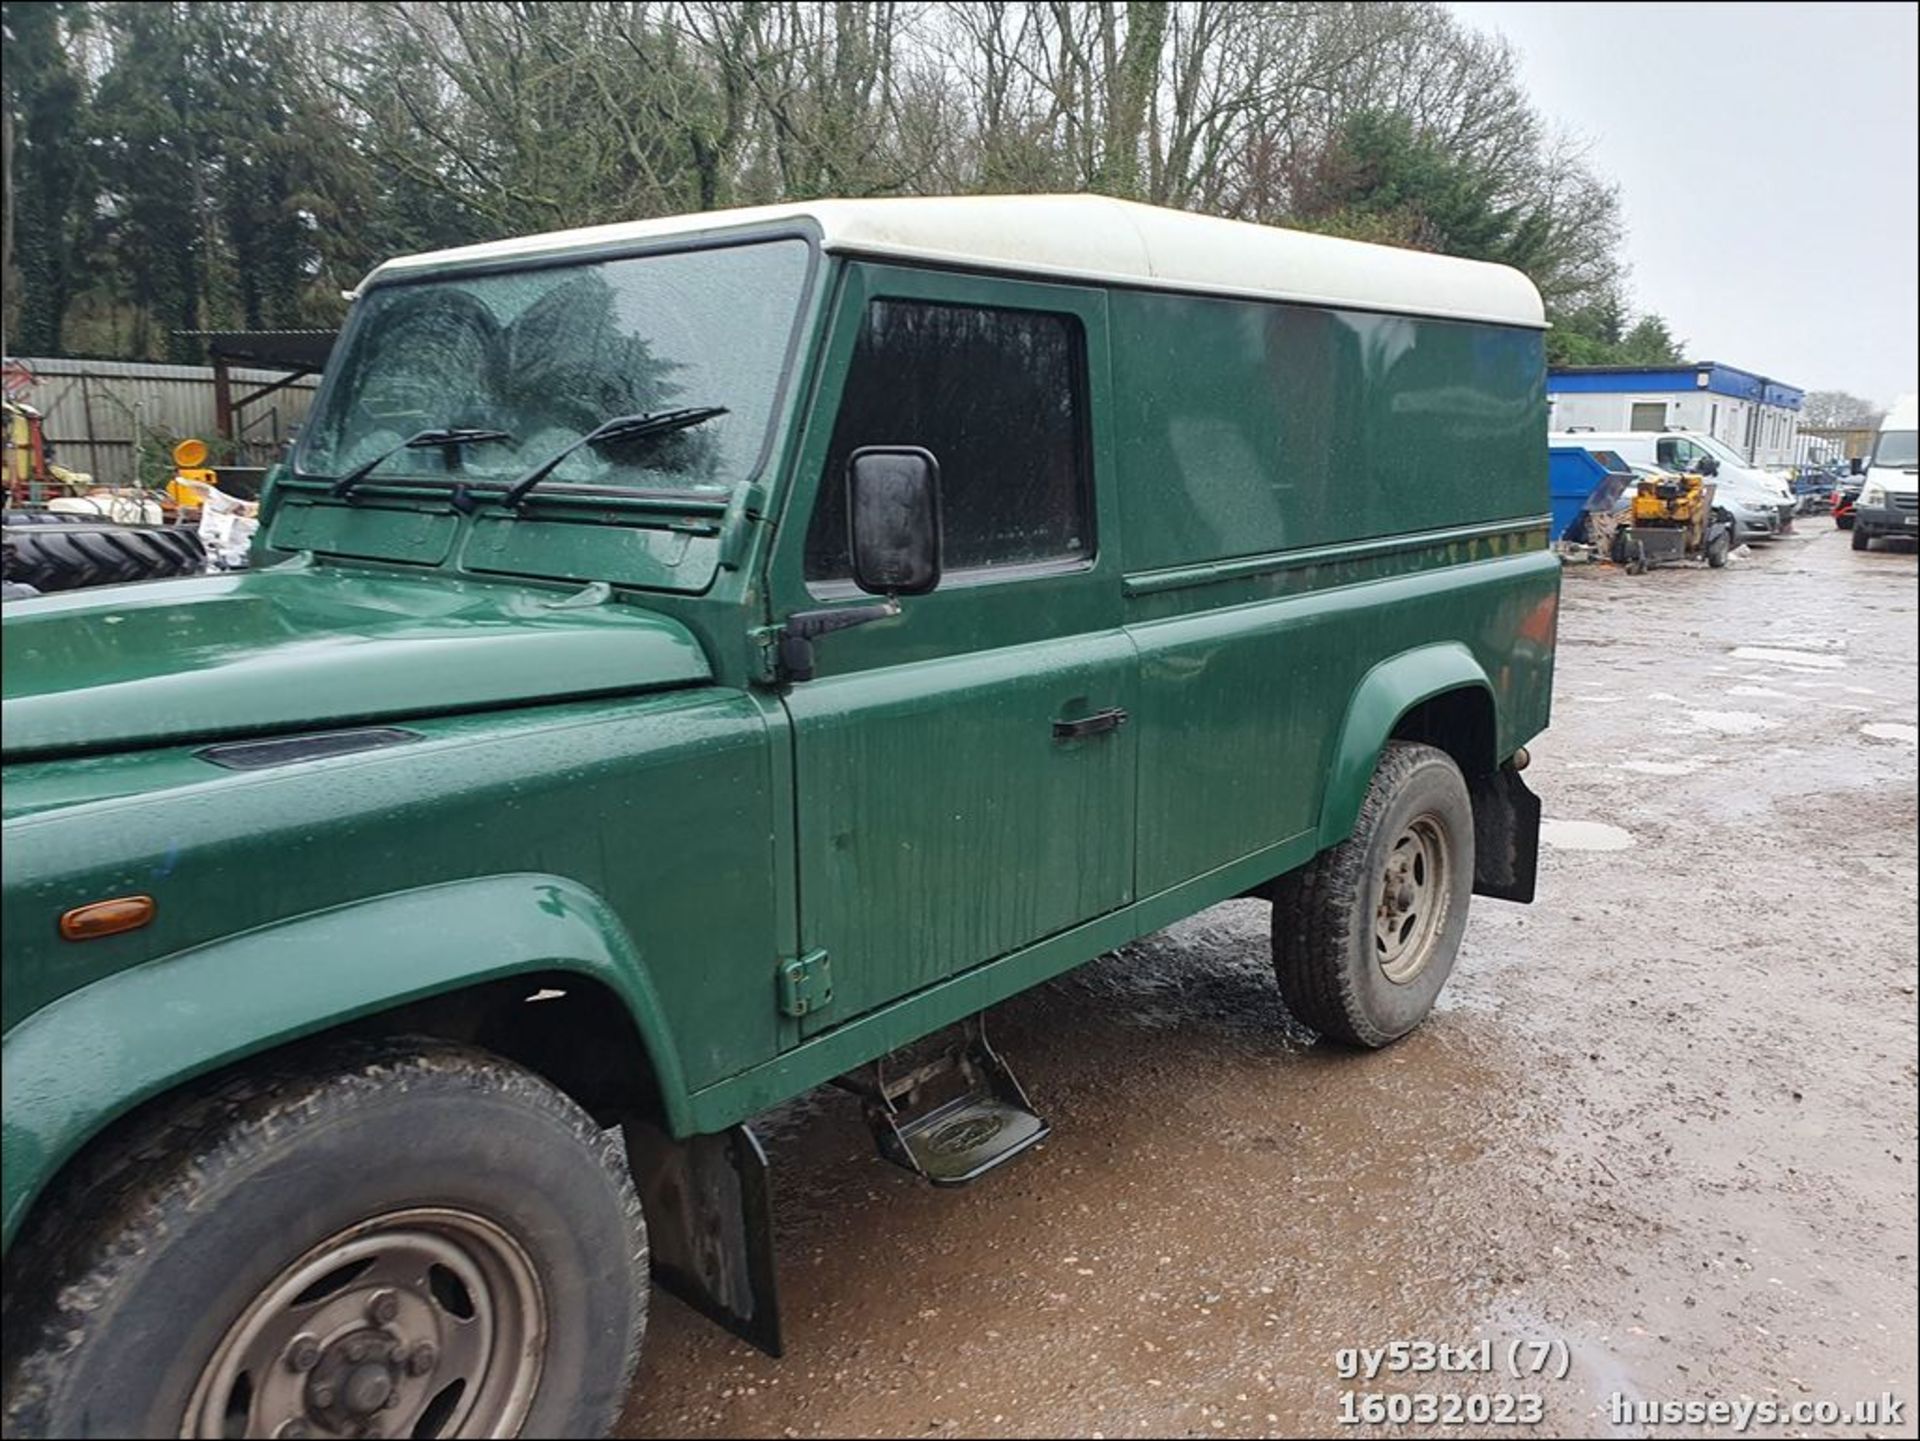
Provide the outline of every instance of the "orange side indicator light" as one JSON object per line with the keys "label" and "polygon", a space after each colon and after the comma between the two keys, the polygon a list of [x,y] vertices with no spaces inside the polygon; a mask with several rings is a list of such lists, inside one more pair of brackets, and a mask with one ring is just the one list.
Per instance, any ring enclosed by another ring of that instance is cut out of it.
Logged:
{"label": "orange side indicator light", "polygon": [[152,920],[156,907],[152,896],[136,895],[98,901],[70,909],[61,916],[59,926],[61,937],[71,941],[87,940],[130,931],[143,927]]}

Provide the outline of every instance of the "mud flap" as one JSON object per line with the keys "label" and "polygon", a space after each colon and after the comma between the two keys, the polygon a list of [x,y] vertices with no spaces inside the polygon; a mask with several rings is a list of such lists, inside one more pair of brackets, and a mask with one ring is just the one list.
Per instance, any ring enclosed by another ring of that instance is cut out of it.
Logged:
{"label": "mud flap", "polygon": [[1513,768],[1504,767],[1470,782],[1475,838],[1475,869],[1473,891],[1477,895],[1529,904],[1535,896],[1542,805]]}
{"label": "mud flap", "polygon": [[774,1358],[783,1354],[777,1294],[768,1161],[756,1136],[744,1123],[719,1134],[694,1136],[678,1142],[648,1123],[630,1122],[624,1127],[630,1166],[639,1189],[648,1228],[653,1276],[661,1286],[713,1321]]}

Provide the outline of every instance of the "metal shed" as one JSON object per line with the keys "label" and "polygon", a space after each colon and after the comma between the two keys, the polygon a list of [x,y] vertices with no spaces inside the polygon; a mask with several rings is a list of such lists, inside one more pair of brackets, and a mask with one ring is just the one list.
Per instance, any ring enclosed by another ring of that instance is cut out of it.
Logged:
{"label": "metal shed", "polygon": [[[114,361],[21,357],[17,362],[32,378],[19,387],[18,397],[43,413],[45,434],[60,464],[91,473],[102,485],[134,484],[143,454],[151,457],[182,436],[221,436],[213,368]],[[271,388],[242,413],[236,409],[235,461],[254,466],[270,464],[307,410],[319,377],[306,375],[289,378],[283,370],[228,367],[231,383]]]}

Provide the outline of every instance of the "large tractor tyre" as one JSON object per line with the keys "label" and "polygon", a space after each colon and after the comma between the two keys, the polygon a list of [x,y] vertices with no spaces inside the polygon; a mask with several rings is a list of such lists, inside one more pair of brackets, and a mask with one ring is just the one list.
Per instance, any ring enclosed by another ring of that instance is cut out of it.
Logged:
{"label": "large tractor tyre", "polygon": [[640,1207],[619,1140],[543,1079],[477,1049],[417,1038],[347,1046],[248,1072],[126,1124],[43,1197],[8,1261],[1,1431],[8,1437],[143,1436],[595,1437],[616,1421],[635,1369],[646,1320],[649,1251]]}
{"label": "large tractor tyre", "polygon": [[205,569],[205,549],[197,532],[183,528],[121,525],[108,522],[92,521],[72,524],[32,524],[3,530],[4,578],[31,585],[44,592],[196,574]]}
{"label": "large tractor tyre", "polygon": [[1469,790],[1454,760],[1435,747],[1391,741],[1382,754],[1351,836],[1273,884],[1273,958],[1283,999],[1295,1018],[1331,1039],[1361,1047],[1381,1047],[1411,1031],[1426,1017],[1454,964],[1466,923],[1474,869],[1474,823]]}
{"label": "large tractor tyre", "polygon": [[52,524],[99,523],[105,519],[103,515],[32,509],[5,509],[0,515],[0,523],[9,528],[20,525]]}

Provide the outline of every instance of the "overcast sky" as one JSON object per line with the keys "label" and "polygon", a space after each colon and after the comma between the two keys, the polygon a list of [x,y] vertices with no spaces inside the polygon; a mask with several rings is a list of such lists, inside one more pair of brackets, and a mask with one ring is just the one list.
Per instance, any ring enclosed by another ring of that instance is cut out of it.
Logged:
{"label": "overcast sky", "polygon": [[1544,115],[1592,141],[1591,163],[1620,186],[1637,307],[1665,315],[1693,358],[1722,361],[1809,389],[1844,389],[1883,403],[1919,387],[1920,272],[1920,103],[1916,103],[1916,7],[1909,4],[1665,4],[1455,3],[1452,10],[1475,28],[1500,32],[1518,47],[1525,82]]}

